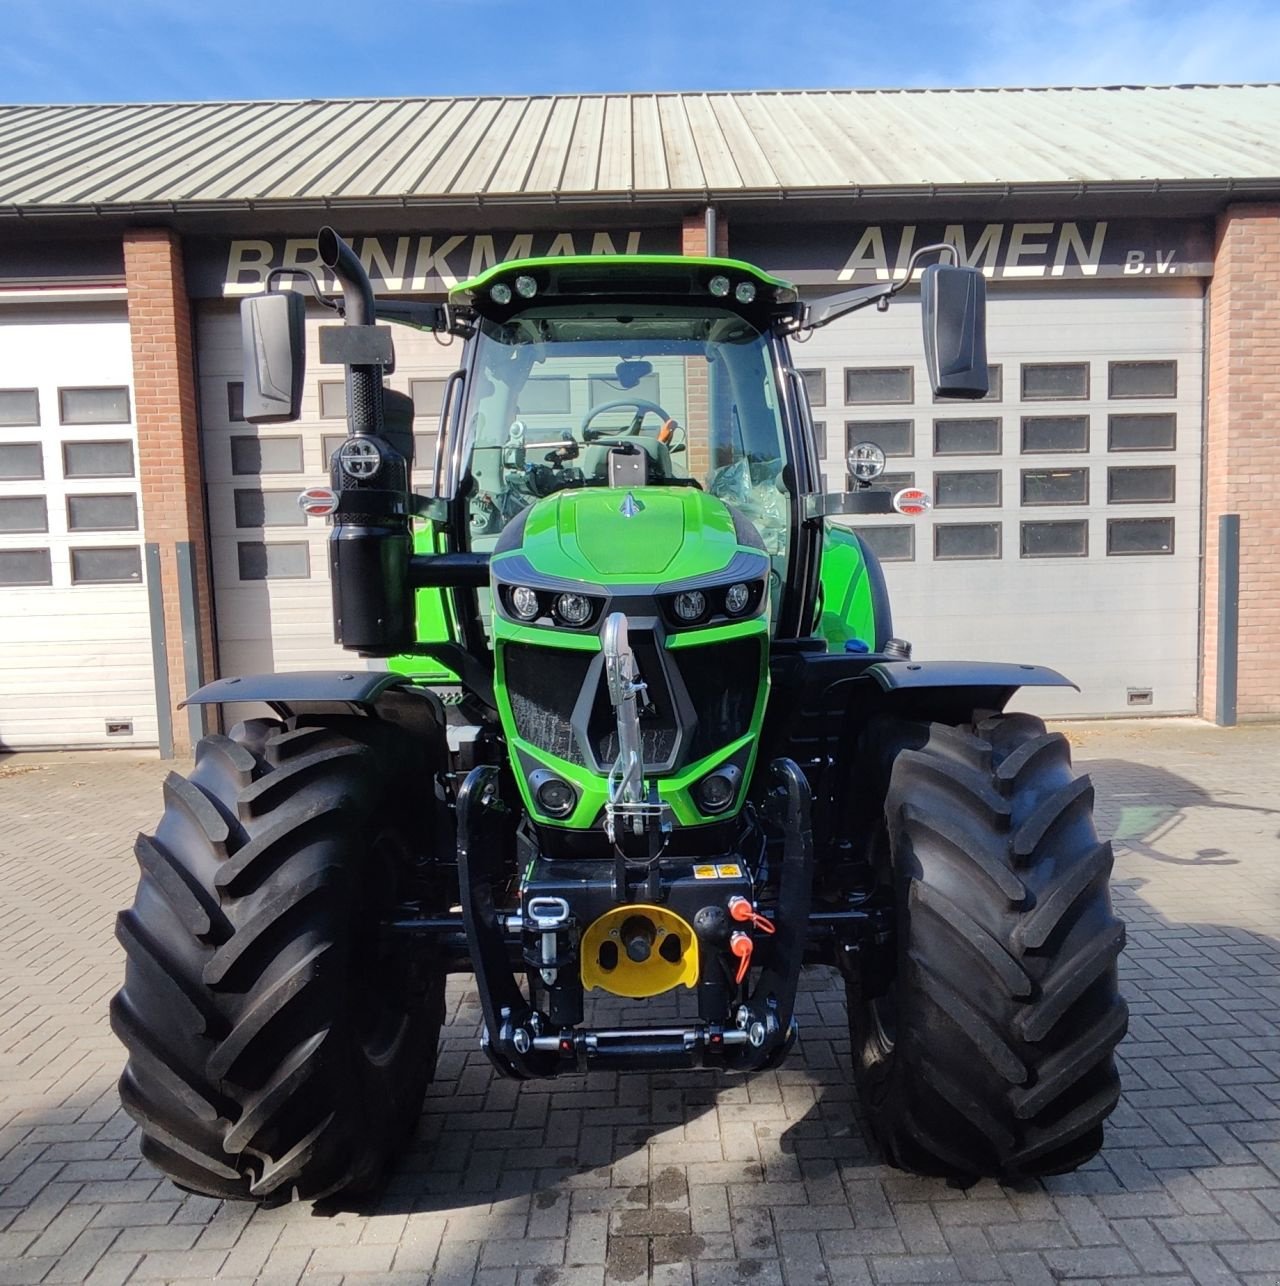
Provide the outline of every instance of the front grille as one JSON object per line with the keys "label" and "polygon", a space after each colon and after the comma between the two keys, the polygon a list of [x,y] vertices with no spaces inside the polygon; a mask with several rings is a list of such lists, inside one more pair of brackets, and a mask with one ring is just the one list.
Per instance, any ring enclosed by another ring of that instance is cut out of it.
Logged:
{"label": "front grille", "polygon": [[695,761],[746,735],[749,730],[759,691],[761,666],[761,639],[757,636],[683,649],[672,655],[678,657],[682,675],[697,717],[697,726],[686,756],[689,761]]}
{"label": "front grille", "polygon": [[571,717],[586,679],[589,667],[597,654],[586,652],[510,643],[504,647],[504,667],[507,689],[518,734],[528,742],[568,762],[585,766],[585,761],[571,728]]}
{"label": "front grille", "polygon": [[[747,734],[759,691],[762,641],[759,636],[661,652],[653,634],[637,631],[630,638],[650,702],[640,718],[645,770],[669,770],[702,758]],[[610,771],[618,755],[616,720],[600,664],[586,735],[596,765],[589,765],[570,724],[592,664],[600,654],[508,642],[504,647],[504,670],[507,690],[519,737],[570,763]]]}
{"label": "front grille", "polygon": [[[667,766],[675,753],[681,721],[665,670],[652,634],[644,631],[631,634],[630,641],[641,677],[646,684],[647,704],[639,713],[644,765],[647,770]],[[608,695],[607,684],[602,681],[596,695],[588,728],[590,744],[598,763],[610,769],[619,757],[616,717]],[[671,665],[671,653],[666,658]]]}

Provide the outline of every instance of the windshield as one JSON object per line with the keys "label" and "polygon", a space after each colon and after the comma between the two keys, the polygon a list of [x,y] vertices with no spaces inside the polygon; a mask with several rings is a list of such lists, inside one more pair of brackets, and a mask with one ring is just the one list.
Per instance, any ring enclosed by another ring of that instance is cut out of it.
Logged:
{"label": "windshield", "polygon": [[781,481],[785,458],[780,399],[767,337],[728,310],[588,304],[527,310],[505,324],[480,321],[465,423],[464,453],[474,485],[467,489],[472,548],[490,549],[504,525],[539,498],[567,488],[610,485],[611,453],[615,482],[700,487],[733,506],[756,526],[782,575],[789,527],[789,500]]}

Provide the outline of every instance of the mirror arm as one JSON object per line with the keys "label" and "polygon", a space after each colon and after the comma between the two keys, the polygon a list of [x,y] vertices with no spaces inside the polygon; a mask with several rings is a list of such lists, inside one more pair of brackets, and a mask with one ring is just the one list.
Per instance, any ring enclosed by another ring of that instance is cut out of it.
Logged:
{"label": "mirror arm", "polygon": [[270,270],[266,278],[266,288],[269,294],[273,283],[281,277],[290,276],[302,277],[309,282],[316,300],[325,307],[342,315],[343,311],[341,304],[336,300],[330,298],[323,293],[320,283],[314,273],[307,269],[290,267],[278,267]]}
{"label": "mirror arm", "polygon": [[921,257],[935,252],[944,257],[949,256],[954,263],[958,262],[957,247],[950,243],[936,243],[918,248],[911,255],[901,280],[868,285],[824,298],[807,307],[800,329],[816,329],[873,303],[880,312],[887,309],[890,299],[906,287],[914,279]]}

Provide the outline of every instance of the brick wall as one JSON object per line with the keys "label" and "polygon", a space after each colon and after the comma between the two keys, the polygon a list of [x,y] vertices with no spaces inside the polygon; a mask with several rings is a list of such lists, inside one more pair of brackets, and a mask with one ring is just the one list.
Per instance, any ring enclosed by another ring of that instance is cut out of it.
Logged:
{"label": "brick wall", "polygon": [[166,229],[132,229],[123,236],[133,364],[140,479],[146,540],[159,545],[170,687],[174,703],[173,722],[175,749],[190,748],[189,717],[175,706],[187,694],[180,610],[177,545],[188,541],[192,544],[197,585],[197,621],[203,676],[214,676],[215,660],[203,486],[198,428],[191,317],[185,288],[180,237]]}
{"label": "brick wall", "polygon": [[[705,224],[705,211],[685,215],[682,227],[682,254],[692,256],[702,256],[708,254]],[[728,257],[728,222],[723,213],[718,211],[717,220],[715,256]]]}
{"label": "brick wall", "polygon": [[1227,512],[1241,515],[1240,620],[1238,710],[1240,719],[1280,716],[1280,205],[1236,205],[1219,218],[1217,254],[1209,298],[1209,368],[1206,437],[1206,536],[1202,713],[1210,719],[1216,716],[1218,553],[1218,517]]}

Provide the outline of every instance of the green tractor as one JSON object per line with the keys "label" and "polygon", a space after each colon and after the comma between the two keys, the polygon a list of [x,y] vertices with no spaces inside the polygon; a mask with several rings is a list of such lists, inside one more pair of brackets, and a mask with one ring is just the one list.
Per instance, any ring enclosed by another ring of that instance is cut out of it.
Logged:
{"label": "green tractor", "polygon": [[[1037,665],[919,661],[895,634],[878,561],[838,515],[922,511],[928,496],[875,487],[884,455],[870,443],[851,453],[855,491],[824,495],[806,390],[787,343],[860,306],[886,306],[904,282],[868,286],[807,305],[790,286],[742,262],[716,258],[588,257],[507,262],[456,288],[445,305],[377,300],[357,256],[328,228],[318,249],[341,288],[340,324],[320,329],[320,360],[345,366],[350,432],[331,460],[331,485],[303,493],[303,509],[328,516],[336,641],[386,667],[218,679],[189,701],[262,703],[274,713],[201,740],[190,776],[169,775],[161,822],[135,846],[142,878],[117,927],[128,968],[110,1015],[129,1055],[119,1088],[148,1158],[182,1187],[215,1196],[274,1202],[368,1189],[415,1125],[435,1065],[448,972],[473,972],[483,1016],[483,1048],[501,1075],[524,1080],[599,1069],[776,1068],[796,1041],[795,1000],[802,963],[833,965],[846,981],[852,1070],[869,1125],[889,1162],[924,1174],[1012,1179],[1068,1171],[1095,1155],[1120,1090],[1113,1054],[1127,1027],[1115,971],[1125,935],[1109,899],[1110,848],[1096,837],[1089,781],[1073,774],[1066,740],[1029,715],[1002,713],[1015,689],[1068,681]],[[937,397],[980,398],[987,390],[984,280],[976,270],[934,263],[919,273],[926,360]],[[274,284],[243,305],[246,419],[263,423],[297,418],[304,365],[303,296]],[[412,407],[382,384],[395,356],[382,318],[466,340],[442,413],[431,496],[411,493]],[[630,1001],[636,1022],[594,1024],[587,994]],[[687,1017],[644,1023],[646,1000]]]}

